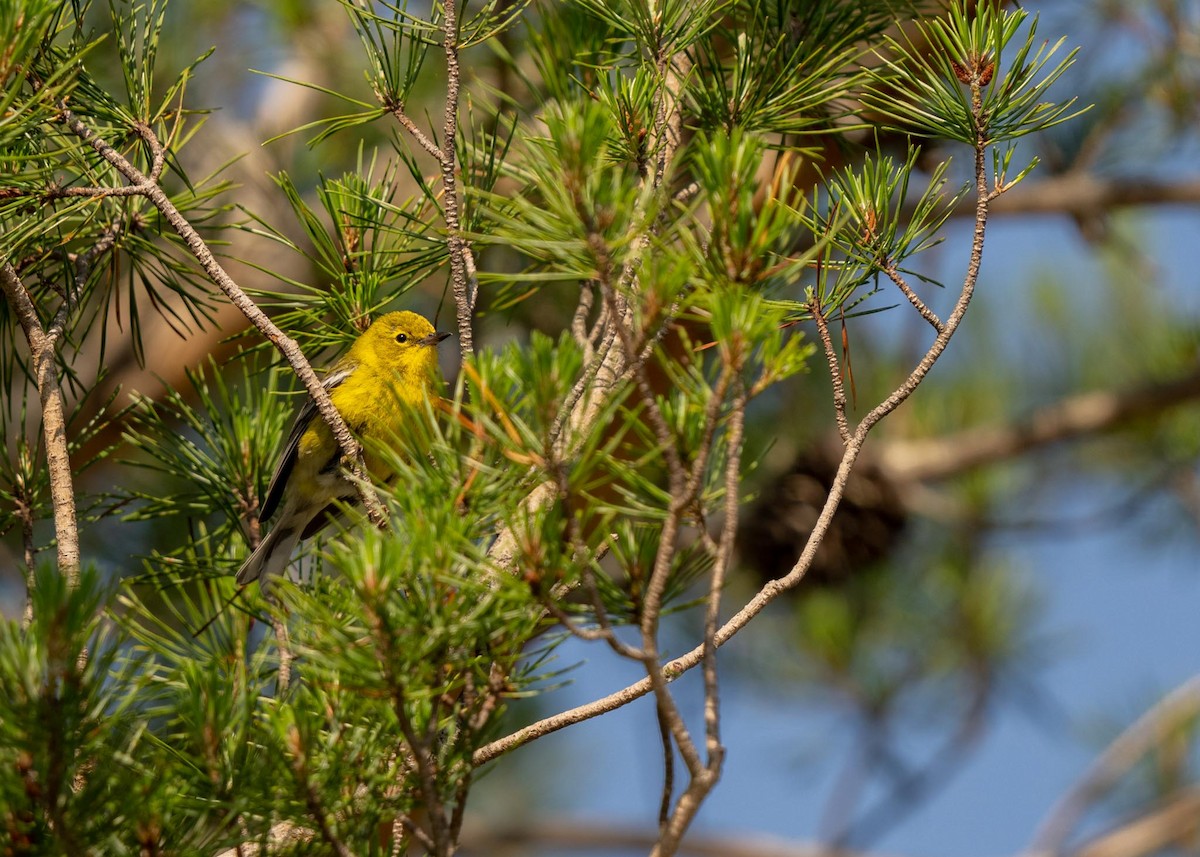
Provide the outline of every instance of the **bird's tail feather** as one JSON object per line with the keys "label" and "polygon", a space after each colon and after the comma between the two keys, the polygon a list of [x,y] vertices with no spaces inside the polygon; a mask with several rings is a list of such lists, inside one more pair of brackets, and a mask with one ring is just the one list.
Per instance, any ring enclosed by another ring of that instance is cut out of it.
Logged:
{"label": "bird's tail feather", "polygon": [[300,537],[302,528],[289,525],[276,525],[267,535],[239,569],[236,580],[239,585],[244,585],[256,580],[260,580],[260,587],[265,590],[267,581],[272,577],[281,573],[286,569],[292,553]]}

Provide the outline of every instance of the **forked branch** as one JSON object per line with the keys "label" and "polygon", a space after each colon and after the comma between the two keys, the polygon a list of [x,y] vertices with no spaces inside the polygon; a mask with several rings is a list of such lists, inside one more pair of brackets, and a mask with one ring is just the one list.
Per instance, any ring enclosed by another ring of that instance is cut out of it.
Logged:
{"label": "forked branch", "polygon": [[[685,654],[662,665],[658,678],[668,683],[703,662],[710,647],[719,647],[734,637],[769,604],[801,581],[811,565],[843,496],[850,473],[871,430],[898,407],[916,390],[945,351],[969,307],[978,280],[990,203],[993,197],[986,168],[987,141],[981,132],[974,145],[975,221],[969,258],[961,290],[951,313],[925,353],[902,383],[863,418],[846,442],[843,456],[823,508],[797,561],[787,574],[766,584],[713,634],[711,642],[706,641]],[[478,749],[474,756],[475,764],[480,765],[509,751],[560,729],[619,708],[652,691],[655,681],[649,676],[603,698],[540,720]],[[981,109],[977,90],[973,99],[977,111]]]}

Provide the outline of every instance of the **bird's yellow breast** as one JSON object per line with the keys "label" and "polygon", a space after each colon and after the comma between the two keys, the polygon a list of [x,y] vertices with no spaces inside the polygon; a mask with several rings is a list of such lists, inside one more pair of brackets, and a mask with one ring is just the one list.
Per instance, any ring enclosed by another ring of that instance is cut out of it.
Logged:
{"label": "bird's yellow breast", "polygon": [[[371,442],[387,446],[400,434],[407,414],[411,415],[413,406],[419,406],[436,394],[434,387],[436,363],[429,367],[412,367],[418,370],[410,374],[399,371],[378,372],[366,366],[358,366],[346,379],[331,390],[330,399],[351,430],[365,447],[364,453],[368,470],[376,478],[382,477],[382,463],[370,451]],[[313,479],[324,470],[336,471],[337,467],[335,460],[340,451],[328,427],[318,413],[299,441],[299,462]],[[436,360],[436,351],[427,350]]]}

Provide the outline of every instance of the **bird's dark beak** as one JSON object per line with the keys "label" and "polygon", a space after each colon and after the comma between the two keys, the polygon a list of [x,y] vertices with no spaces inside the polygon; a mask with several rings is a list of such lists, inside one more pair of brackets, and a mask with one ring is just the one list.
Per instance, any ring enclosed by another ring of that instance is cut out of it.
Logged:
{"label": "bird's dark beak", "polygon": [[438,332],[434,332],[418,340],[418,344],[424,346],[435,346],[453,334],[446,332]]}

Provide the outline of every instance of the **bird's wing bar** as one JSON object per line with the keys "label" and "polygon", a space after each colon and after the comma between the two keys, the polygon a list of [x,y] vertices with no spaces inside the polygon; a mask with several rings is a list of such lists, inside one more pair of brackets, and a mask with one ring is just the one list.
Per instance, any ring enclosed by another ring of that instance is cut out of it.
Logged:
{"label": "bird's wing bar", "polygon": [[[288,480],[296,462],[300,439],[318,413],[315,403],[311,397],[306,398],[298,413],[282,449],[278,463],[273,474],[259,514],[259,521],[266,521],[273,515],[280,505]],[[322,382],[323,387],[329,392],[347,379],[356,367],[348,366],[331,372]]]}

